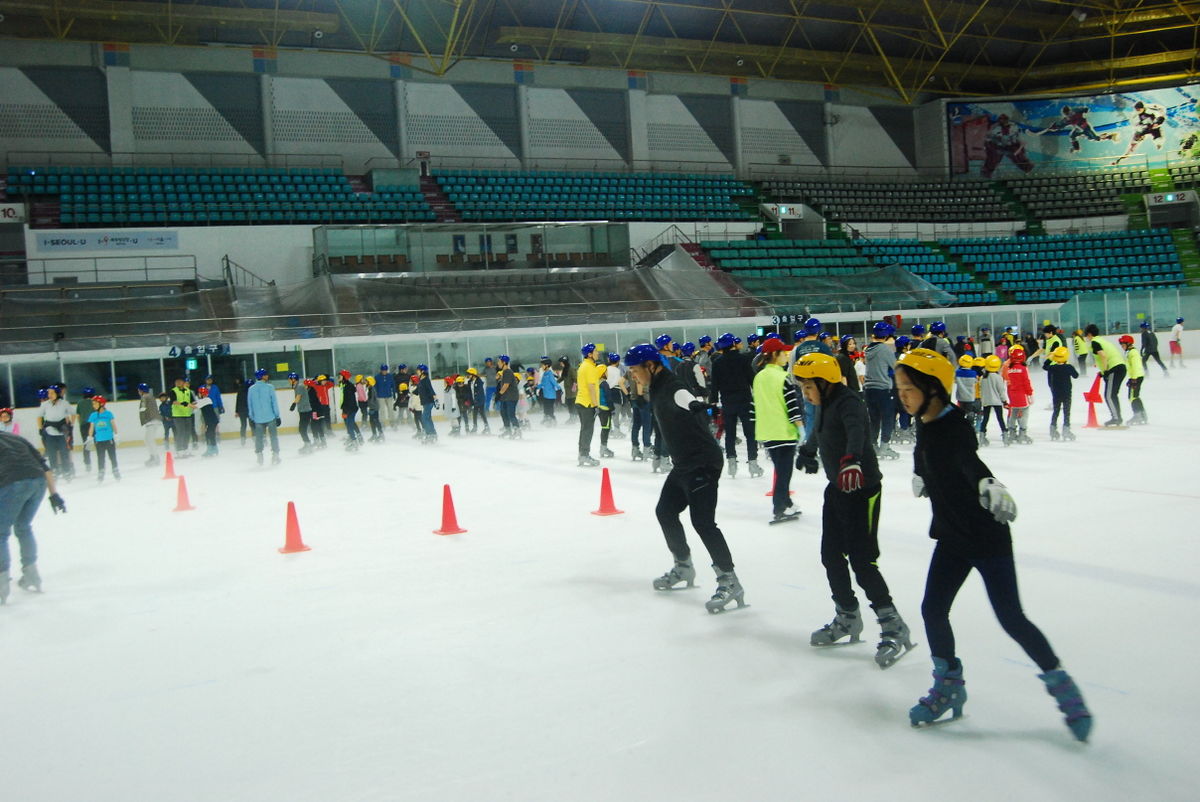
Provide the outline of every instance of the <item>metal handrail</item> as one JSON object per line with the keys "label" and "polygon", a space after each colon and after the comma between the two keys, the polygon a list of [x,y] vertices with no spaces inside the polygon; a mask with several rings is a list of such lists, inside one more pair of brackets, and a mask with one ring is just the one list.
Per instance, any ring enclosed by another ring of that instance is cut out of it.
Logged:
{"label": "metal handrail", "polygon": [[[80,273],[91,272],[91,280],[83,279],[81,283],[100,283],[119,284],[140,281],[196,281],[198,277],[197,262],[194,255],[181,254],[169,256],[151,256],[62,257],[30,258],[25,259],[27,280],[31,286],[53,286],[53,273],[79,278]],[[167,279],[151,275],[156,271],[162,273],[183,271],[187,277]],[[116,279],[102,279],[101,274],[120,274]],[[140,267],[124,266],[138,261],[142,262]],[[51,271],[54,266],[64,267],[62,271]],[[83,269],[68,266],[69,264],[80,265]],[[35,282],[36,277],[42,279],[40,284]]]}

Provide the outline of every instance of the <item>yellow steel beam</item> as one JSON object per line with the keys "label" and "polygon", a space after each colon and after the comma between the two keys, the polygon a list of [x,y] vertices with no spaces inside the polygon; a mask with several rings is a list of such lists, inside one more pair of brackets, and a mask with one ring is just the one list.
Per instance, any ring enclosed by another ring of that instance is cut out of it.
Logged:
{"label": "yellow steel beam", "polygon": [[[183,27],[218,26],[233,28],[269,27],[277,18],[280,26],[288,30],[322,30],[333,33],[339,30],[340,18],[337,14],[296,11],[279,11],[278,15],[272,10],[203,5],[175,5],[170,12],[172,23]],[[167,17],[167,7],[163,3],[98,1],[94,2],[43,0],[0,0],[0,13],[10,15],[71,17],[75,19],[158,25]]]}

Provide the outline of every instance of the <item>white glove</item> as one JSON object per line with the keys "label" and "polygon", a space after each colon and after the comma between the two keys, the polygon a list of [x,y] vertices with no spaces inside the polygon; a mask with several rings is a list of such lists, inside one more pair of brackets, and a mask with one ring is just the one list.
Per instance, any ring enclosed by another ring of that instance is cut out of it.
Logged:
{"label": "white glove", "polygon": [[928,493],[925,487],[925,483],[923,479],[920,475],[914,474],[912,477],[912,491],[915,498],[927,497]]}
{"label": "white glove", "polygon": [[1017,508],[1014,500],[1004,485],[993,478],[989,477],[980,480],[978,487],[979,493],[979,501],[982,507],[990,512],[997,522],[1004,524],[1012,522],[1017,517]]}

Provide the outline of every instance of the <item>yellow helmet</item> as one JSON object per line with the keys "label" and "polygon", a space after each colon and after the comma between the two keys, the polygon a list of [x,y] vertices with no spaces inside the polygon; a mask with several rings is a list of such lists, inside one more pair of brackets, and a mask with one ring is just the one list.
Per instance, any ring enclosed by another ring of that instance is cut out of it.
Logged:
{"label": "yellow helmet", "polygon": [[369,386],[374,386],[376,383],[374,376],[367,376],[365,380]]}
{"label": "yellow helmet", "polygon": [[466,373],[473,376],[477,376],[478,372],[476,368],[471,367],[466,370]]}
{"label": "yellow helmet", "polygon": [[985,358],[979,356],[975,356],[972,361],[972,367],[977,368],[986,368],[986,362]]}
{"label": "yellow helmet", "polygon": [[457,384],[462,384],[466,382],[465,376],[464,376],[459,375],[455,380]]}
{"label": "yellow helmet", "polygon": [[407,383],[401,383],[398,389],[402,391],[406,391],[410,388],[409,387]]}
{"label": "yellow helmet", "polygon": [[985,358],[985,367],[988,372],[998,372],[1002,366],[1002,362],[1000,358],[994,354],[992,354]]}
{"label": "yellow helmet", "polygon": [[822,379],[833,384],[841,383],[842,373],[838,361],[832,356],[818,352],[803,354],[793,366],[793,374],[797,377],[803,379]]}
{"label": "yellow helmet", "polygon": [[364,378],[362,374],[358,374],[354,376],[354,383],[360,383],[364,380],[362,379]]}
{"label": "yellow helmet", "polygon": [[963,354],[958,360],[958,365],[963,368],[972,368],[973,366],[974,360],[972,356],[968,354]]}
{"label": "yellow helmet", "polygon": [[325,374],[320,374],[316,376],[315,381],[320,382],[328,381],[328,376]]}
{"label": "yellow helmet", "polygon": [[916,348],[899,356],[896,364],[936,379],[943,387],[947,397],[952,396],[954,383],[954,367],[948,360],[934,350],[922,348]]}
{"label": "yellow helmet", "polygon": [[1052,361],[1058,364],[1064,364],[1068,362],[1070,356],[1069,351],[1065,346],[1060,346],[1053,349],[1050,355]]}

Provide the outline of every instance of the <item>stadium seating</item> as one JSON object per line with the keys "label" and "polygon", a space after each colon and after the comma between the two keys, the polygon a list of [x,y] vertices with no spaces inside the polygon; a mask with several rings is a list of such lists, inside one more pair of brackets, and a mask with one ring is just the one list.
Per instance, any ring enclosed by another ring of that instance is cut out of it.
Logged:
{"label": "stadium seating", "polygon": [[614,220],[732,220],[757,218],[756,212],[743,210],[735,198],[754,196],[754,189],[729,176],[646,173],[590,173],[545,171],[458,170],[435,170],[432,174],[465,221],[609,219]]}
{"label": "stadium seating", "polygon": [[1063,235],[1023,238],[955,238],[942,241],[948,250],[1003,289],[1011,292],[1016,302],[1062,302],[1081,291],[1098,290],[1120,290],[1175,287],[1183,284],[1184,278],[1178,255],[1168,229],[1154,229],[1147,231],[1119,231],[1085,235]]}
{"label": "stadium seating", "polygon": [[956,295],[959,304],[966,305],[993,304],[999,301],[998,293],[988,290],[986,286],[976,278],[964,274],[941,254],[915,239],[877,239],[869,241],[859,241],[855,243],[863,253],[880,266],[898,265],[926,281]]}
{"label": "stadium seating", "polygon": [[769,180],[763,183],[767,194],[780,201],[803,202],[814,208],[831,221],[871,222],[886,221],[907,222],[932,221],[990,221],[1012,219],[1017,215],[990,182],[975,180],[943,181],[891,181]]}
{"label": "stadium seating", "polygon": [[1075,171],[1051,175],[1039,174],[1034,177],[1007,180],[1007,185],[1033,215],[1040,219],[1070,218],[1121,214],[1127,211],[1121,196],[1125,194],[1142,194],[1152,191],[1148,171],[1142,168],[1128,168],[1101,173]]}
{"label": "stadium seating", "polygon": [[346,176],[334,168],[277,169],[273,168],[149,168],[9,167],[7,177],[8,191],[36,196],[57,196],[60,204],[60,221],[63,226],[180,225],[230,224],[339,223],[430,221],[436,217],[418,188],[406,186],[379,186],[374,193],[355,192]]}
{"label": "stadium seating", "polygon": [[1175,166],[1170,168],[1170,174],[1174,182],[1176,188],[1183,189],[1190,189],[1200,187],[1200,162],[1191,164]]}
{"label": "stadium seating", "polygon": [[762,240],[704,241],[700,245],[723,271],[737,273],[739,277],[796,277],[842,275],[871,267],[870,260],[856,252],[849,242],[842,240],[807,240],[770,239]]}

